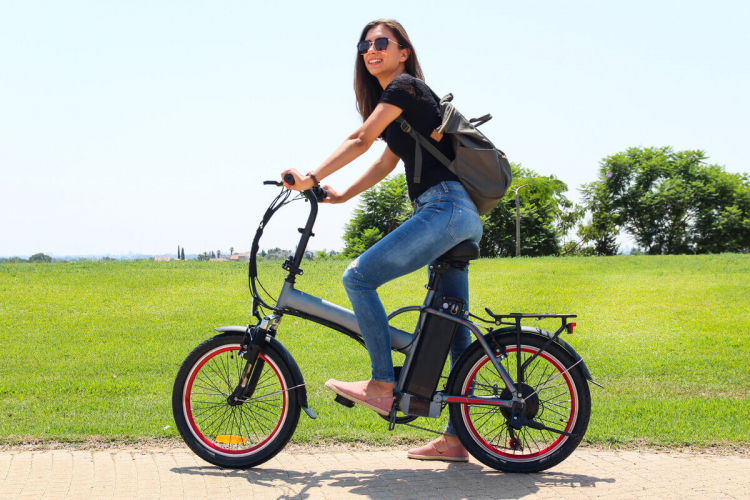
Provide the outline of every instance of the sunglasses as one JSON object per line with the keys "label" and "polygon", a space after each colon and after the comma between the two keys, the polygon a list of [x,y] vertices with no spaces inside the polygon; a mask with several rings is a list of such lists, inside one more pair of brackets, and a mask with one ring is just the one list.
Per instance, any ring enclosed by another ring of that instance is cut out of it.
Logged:
{"label": "sunglasses", "polygon": [[376,51],[383,51],[387,49],[389,42],[392,42],[398,46],[403,47],[399,43],[386,37],[381,37],[376,39],[372,42],[368,40],[363,40],[358,43],[357,48],[360,55],[366,54],[369,50],[372,45]]}

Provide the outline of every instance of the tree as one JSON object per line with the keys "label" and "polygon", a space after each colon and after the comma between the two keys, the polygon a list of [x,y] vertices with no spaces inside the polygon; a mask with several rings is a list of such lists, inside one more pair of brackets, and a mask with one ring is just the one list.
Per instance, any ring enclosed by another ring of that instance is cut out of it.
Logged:
{"label": "tree", "polygon": [[234,247],[230,247],[230,258],[233,255]]}
{"label": "tree", "polygon": [[8,258],[0,258],[0,263],[28,263],[29,261],[16,256]]}
{"label": "tree", "polygon": [[181,260],[185,261],[185,255],[184,246],[181,250]]}
{"label": "tree", "polygon": [[399,174],[394,176],[385,178],[382,182],[362,194],[359,204],[352,219],[345,227],[344,239],[346,244],[343,254],[348,258],[353,258],[358,256],[377,242],[384,236],[394,230],[409,218],[412,211],[408,196],[407,186],[404,174]]}
{"label": "tree", "polygon": [[[480,245],[480,254],[485,257],[510,257],[517,254],[517,230],[520,235],[520,254],[527,256],[555,255],[559,253],[564,235],[580,220],[582,209],[571,202],[563,194],[567,189],[567,185],[553,176],[546,177],[516,164],[510,164],[513,171],[513,182],[505,196],[491,212],[483,217],[483,235]],[[516,205],[516,195],[518,195],[518,205]]]}
{"label": "tree", "polygon": [[29,258],[29,262],[39,262],[48,263],[52,262],[52,258],[49,256],[43,253],[38,253],[33,255]]}
{"label": "tree", "polygon": [[747,175],[725,173],[723,166],[704,164],[707,157],[703,150],[691,150],[674,152],[671,147],[657,148],[633,148],[601,160],[598,180],[585,185],[582,191],[592,216],[591,222],[583,231],[588,233],[599,253],[610,253],[617,233],[622,228],[635,239],[637,245],[649,254],[671,254],[746,251],[750,248],[750,183]]}
{"label": "tree", "polygon": [[221,250],[218,250],[216,254],[217,256],[217,258],[221,258]]}

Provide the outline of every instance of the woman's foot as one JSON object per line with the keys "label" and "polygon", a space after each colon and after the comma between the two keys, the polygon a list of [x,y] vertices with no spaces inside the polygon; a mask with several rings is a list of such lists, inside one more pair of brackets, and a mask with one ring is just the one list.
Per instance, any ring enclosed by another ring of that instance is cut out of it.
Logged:
{"label": "woman's foot", "polygon": [[393,383],[384,382],[373,380],[354,382],[343,382],[331,379],[325,383],[325,386],[337,394],[349,400],[373,410],[380,414],[385,416],[389,415],[393,404]]}
{"label": "woman's foot", "polygon": [[435,460],[465,462],[469,460],[469,455],[467,451],[456,437],[444,435],[421,447],[409,450],[407,456],[412,459],[427,460]]}

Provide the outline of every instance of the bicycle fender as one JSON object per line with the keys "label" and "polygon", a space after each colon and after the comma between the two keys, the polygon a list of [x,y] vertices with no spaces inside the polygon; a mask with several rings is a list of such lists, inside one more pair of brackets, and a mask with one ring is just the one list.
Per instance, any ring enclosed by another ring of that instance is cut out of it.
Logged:
{"label": "bicycle fender", "polygon": [[[590,372],[583,359],[572,346],[559,336],[554,341],[567,351],[577,363],[580,359],[579,365],[585,378],[592,383],[603,388],[602,385],[594,381]],[[522,332],[542,336],[553,339],[554,335],[548,331],[538,328],[522,325],[521,328]],[[495,330],[491,333],[486,334],[485,337],[488,343],[490,342],[493,334],[516,334],[516,327],[512,326],[507,327]]]}
{"label": "bicycle fender", "polygon": [[[289,366],[293,379],[293,386],[302,385],[294,391],[297,395],[298,401],[304,412],[311,418],[316,418],[315,414],[308,406],[307,394],[304,379],[300,369],[296,361],[291,354],[277,339],[269,336],[265,345],[261,350],[271,349],[275,351]],[[224,333],[246,333],[248,326],[228,326],[213,328],[217,331]]]}

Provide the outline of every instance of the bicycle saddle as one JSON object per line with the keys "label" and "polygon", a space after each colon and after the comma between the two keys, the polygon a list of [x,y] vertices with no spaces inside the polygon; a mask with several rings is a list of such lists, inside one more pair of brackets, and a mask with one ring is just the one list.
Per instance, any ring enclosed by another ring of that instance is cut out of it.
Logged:
{"label": "bicycle saddle", "polygon": [[449,262],[452,261],[458,261],[467,262],[479,258],[480,252],[479,246],[476,242],[470,241],[465,241],[460,243],[436,259],[436,260]]}

